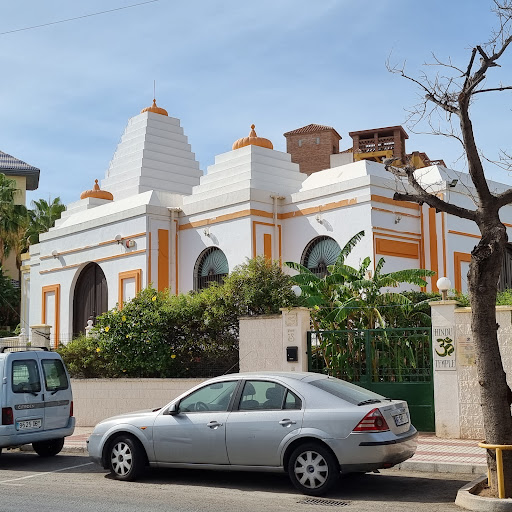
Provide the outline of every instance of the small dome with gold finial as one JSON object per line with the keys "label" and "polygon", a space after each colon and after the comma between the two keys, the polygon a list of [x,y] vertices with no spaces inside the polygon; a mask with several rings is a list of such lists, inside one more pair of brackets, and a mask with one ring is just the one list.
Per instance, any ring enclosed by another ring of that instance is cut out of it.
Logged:
{"label": "small dome with gold finial", "polygon": [[80,195],[80,199],[84,199],[89,197],[96,198],[100,199],[113,200],[113,195],[107,191],[101,190],[98,184],[98,180],[96,179],[92,190],[86,190]]}
{"label": "small dome with gold finial", "polygon": [[168,112],[164,109],[160,107],[158,107],[156,103],[156,99],[153,99],[153,105],[149,107],[147,107],[141,110],[141,113],[147,112],[151,112],[159,114],[166,116],[168,116]]}
{"label": "small dome with gold finial", "polygon": [[273,149],[273,145],[271,141],[265,138],[258,137],[255,131],[255,126],[253,123],[251,126],[251,131],[248,137],[241,138],[234,142],[232,149],[235,150],[250,145],[254,145],[270,149]]}

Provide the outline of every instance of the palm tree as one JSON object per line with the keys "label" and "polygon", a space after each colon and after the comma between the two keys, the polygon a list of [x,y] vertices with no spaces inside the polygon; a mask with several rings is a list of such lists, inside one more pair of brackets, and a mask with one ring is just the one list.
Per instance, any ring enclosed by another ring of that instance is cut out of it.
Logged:
{"label": "palm tree", "polygon": [[19,257],[20,242],[23,237],[23,233],[27,224],[27,211],[24,205],[15,204],[15,197],[17,190],[15,181],[6,177],[5,174],[0,173],[0,265],[13,249],[17,255],[17,261]]}
{"label": "palm tree", "polygon": [[39,242],[39,235],[46,232],[55,225],[55,221],[61,217],[62,212],[66,209],[65,205],[60,202],[60,197],[56,197],[53,201],[41,199],[37,201],[32,201],[31,205],[32,209],[28,211],[29,217],[29,222],[26,234],[26,241],[27,245],[35,244]]}
{"label": "palm tree", "polygon": [[390,291],[390,288],[397,288],[402,284],[407,283],[423,287],[427,285],[425,277],[434,276],[435,272],[423,269],[407,269],[385,274],[381,272],[385,262],[384,258],[380,258],[372,276],[367,270],[370,263],[370,259],[366,258],[360,270],[359,274],[360,278],[351,282],[352,289],[358,294],[361,307],[361,318],[364,328],[373,329],[377,327],[386,327],[385,314],[385,307],[396,304],[410,309],[413,305],[412,301],[402,293]]}
{"label": "palm tree", "polygon": [[[288,261],[287,266],[300,273],[292,278],[301,289],[305,298],[306,305],[310,306],[313,326],[317,333],[317,352],[323,358],[325,367],[329,372],[334,368],[344,367],[345,377],[354,377],[360,367],[364,347],[356,329],[373,329],[386,326],[385,311],[388,306],[397,305],[410,310],[414,308],[413,302],[402,293],[390,291],[404,283],[408,283],[420,286],[426,286],[425,277],[434,275],[433,271],[421,269],[410,269],[384,274],[382,272],[385,261],[382,257],[377,264],[372,277],[370,270],[371,258],[365,258],[358,269],[345,264],[345,260],[353,248],[364,235],[364,232],[359,232],[345,245],[335,263],[328,267],[328,274],[321,279],[304,266]],[[353,330],[341,336],[337,333],[324,332],[342,330]],[[390,341],[384,332],[384,343],[390,348]],[[371,363],[375,371],[377,363],[376,359]]]}
{"label": "palm tree", "polygon": [[331,330],[338,329],[340,320],[333,312],[342,307],[345,312],[353,307],[357,301],[348,283],[360,277],[357,270],[345,264],[345,260],[355,246],[364,236],[364,231],[360,231],[350,239],[342,249],[334,265],[328,266],[328,272],[324,277],[320,277],[304,266],[294,262],[286,262],[285,265],[299,273],[291,278],[301,288],[305,303],[311,309],[311,319],[315,330],[326,329]]}

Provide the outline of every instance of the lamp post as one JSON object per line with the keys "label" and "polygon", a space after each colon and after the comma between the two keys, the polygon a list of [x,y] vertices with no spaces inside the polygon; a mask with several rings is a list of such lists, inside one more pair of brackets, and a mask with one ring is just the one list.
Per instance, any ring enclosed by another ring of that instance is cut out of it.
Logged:
{"label": "lamp post", "polygon": [[450,290],[452,285],[450,280],[446,277],[441,277],[441,278],[437,280],[437,286],[442,296],[442,300],[445,301],[447,300],[447,296],[448,290]]}

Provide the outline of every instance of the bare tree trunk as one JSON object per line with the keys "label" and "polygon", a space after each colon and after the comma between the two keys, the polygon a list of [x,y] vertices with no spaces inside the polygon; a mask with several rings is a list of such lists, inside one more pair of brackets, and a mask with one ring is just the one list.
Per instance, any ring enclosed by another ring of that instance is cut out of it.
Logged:
{"label": "bare tree trunk", "polygon": [[[476,352],[476,361],[482,411],[484,421],[485,441],[490,444],[512,444],[512,418],[510,406],[510,393],[501,359],[497,336],[496,309],[497,284],[500,274],[504,248],[507,241],[505,226],[499,220],[487,219],[479,226],[483,235],[479,243],[473,250],[468,276],[472,315],[472,330]],[[503,453],[505,481],[505,496],[512,497],[512,450]],[[488,465],[491,472],[491,483],[493,491],[497,491],[497,482],[495,452],[490,450],[488,454]]]}

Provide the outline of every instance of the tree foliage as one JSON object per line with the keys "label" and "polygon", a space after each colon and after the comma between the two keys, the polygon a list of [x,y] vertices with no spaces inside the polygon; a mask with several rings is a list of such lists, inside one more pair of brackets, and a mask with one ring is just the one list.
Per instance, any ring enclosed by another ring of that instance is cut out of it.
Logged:
{"label": "tree foliage", "polygon": [[[426,287],[425,277],[432,276],[434,271],[419,269],[411,269],[388,273],[381,272],[386,261],[382,258],[378,261],[374,272],[370,271],[371,259],[368,257],[363,260],[358,269],[347,265],[345,261],[354,247],[364,236],[363,230],[352,237],[342,249],[335,263],[328,267],[328,274],[321,278],[305,267],[295,262],[286,262],[287,266],[299,272],[292,279],[301,289],[306,305],[312,308],[312,319],[315,330],[364,329],[388,326],[388,317],[397,323],[396,307],[400,307],[403,311],[402,318],[408,313],[410,320],[415,316],[416,320],[424,325],[430,325],[430,318],[419,310],[414,302],[404,293],[393,290],[405,283]],[[396,311],[393,317],[387,315],[393,305]]]}
{"label": "tree foliage", "polygon": [[0,265],[8,255],[13,251],[19,259],[23,237],[27,224],[27,211],[24,205],[18,204],[15,201],[18,190],[15,181],[6,177],[5,174],[0,173]]}
{"label": "tree foliage", "polygon": [[61,204],[60,197],[57,197],[52,200],[47,201],[43,199],[32,201],[31,206],[32,207],[28,212],[29,220],[25,235],[26,245],[31,245],[39,242],[39,235],[46,232],[55,225],[55,221],[59,219],[66,208],[64,204]]}
{"label": "tree foliage", "polygon": [[12,283],[10,278],[4,274],[1,265],[0,267],[0,326],[14,327],[19,321],[19,310],[20,292],[19,288],[15,288]]}

